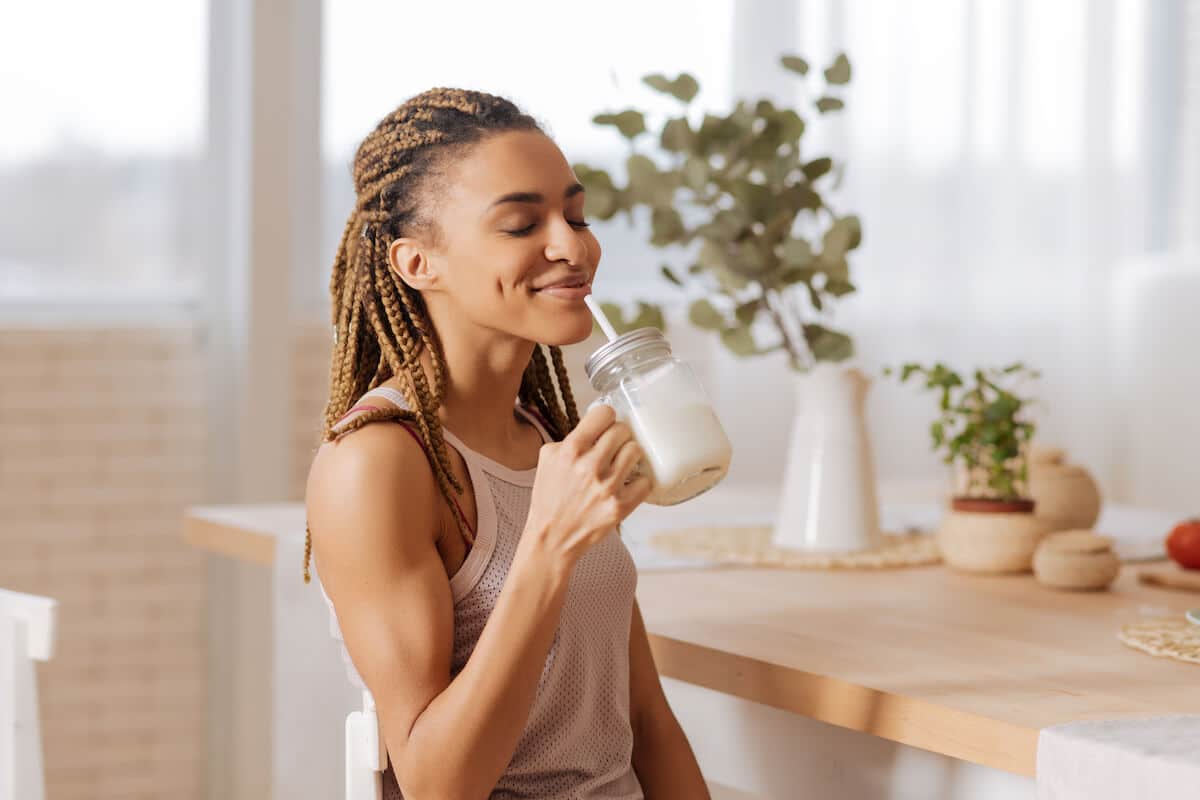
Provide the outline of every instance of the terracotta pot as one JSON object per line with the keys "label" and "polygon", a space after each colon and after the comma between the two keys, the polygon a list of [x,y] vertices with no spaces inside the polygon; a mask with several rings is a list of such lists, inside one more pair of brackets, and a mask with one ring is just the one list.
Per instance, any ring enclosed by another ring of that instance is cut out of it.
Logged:
{"label": "terracotta pot", "polygon": [[936,538],[944,560],[948,566],[963,571],[979,573],[1018,573],[1031,571],[1033,556],[1039,542],[1049,530],[1047,523],[1033,513],[1032,505],[1026,501],[997,501],[973,498],[955,498],[936,531]]}
{"label": "terracotta pot", "polygon": [[1112,551],[1112,540],[1085,530],[1050,533],[1039,545],[1034,556],[1034,573],[1039,582],[1054,588],[1073,590],[1099,590],[1108,587],[1120,572],[1120,561]]}
{"label": "terracotta pot", "polygon": [[1036,501],[1038,516],[1047,521],[1052,531],[1089,529],[1093,527],[1099,517],[1101,508],[1101,496],[1098,485],[1086,469],[1078,465],[1068,463],[1063,451],[1055,448],[1033,447],[1030,454],[1029,473],[1029,496]]}

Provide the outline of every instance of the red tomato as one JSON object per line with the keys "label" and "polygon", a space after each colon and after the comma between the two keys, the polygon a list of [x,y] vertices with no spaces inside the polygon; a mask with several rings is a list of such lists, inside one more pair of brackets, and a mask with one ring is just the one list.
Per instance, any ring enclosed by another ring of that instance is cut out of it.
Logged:
{"label": "red tomato", "polygon": [[1200,519],[1183,522],[1176,526],[1167,537],[1166,546],[1168,556],[1186,569],[1200,569]]}

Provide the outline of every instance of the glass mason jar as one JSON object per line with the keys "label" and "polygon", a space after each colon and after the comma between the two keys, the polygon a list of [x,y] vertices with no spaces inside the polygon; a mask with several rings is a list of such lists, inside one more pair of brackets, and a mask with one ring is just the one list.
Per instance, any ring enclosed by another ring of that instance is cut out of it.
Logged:
{"label": "glass mason jar", "polygon": [[619,419],[629,424],[645,455],[637,470],[651,478],[654,487],[646,502],[664,506],[677,504],[697,496],[720,482],[728,471],[732,453],[730,443],[703,388],[688,364],[672,355],[670,345],[661,332],[653,328],[643,328],[625,334],[607,343],[590,356],[584,368],[592,385],[600,394],[599,401],[613,407]]}

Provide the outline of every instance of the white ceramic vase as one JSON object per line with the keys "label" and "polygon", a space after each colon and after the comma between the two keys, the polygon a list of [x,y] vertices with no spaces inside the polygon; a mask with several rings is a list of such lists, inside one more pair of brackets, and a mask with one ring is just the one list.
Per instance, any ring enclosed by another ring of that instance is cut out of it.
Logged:
{"label": "white ceramic vase", "polygon": [[773,540],[776,547],[814,552],[852,552],[877,546],[881,540],[874,468],[863,408],[870,380],[858,369],[820,362],[807,373],[797,377],[797,411],[791,435],[788,463],[784,477]]}

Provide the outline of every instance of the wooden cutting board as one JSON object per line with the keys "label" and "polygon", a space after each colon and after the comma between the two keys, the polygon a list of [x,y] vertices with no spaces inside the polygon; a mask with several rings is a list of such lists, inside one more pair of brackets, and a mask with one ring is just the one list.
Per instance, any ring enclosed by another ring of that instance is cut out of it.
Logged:
{"label": "wooden cutting board", "polygon": [[1186,570],[1173,563],[1143,568],[1138,573],[1139,579],[1142,583],[1154,586],[1200,592],[1200,570]]}

